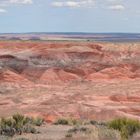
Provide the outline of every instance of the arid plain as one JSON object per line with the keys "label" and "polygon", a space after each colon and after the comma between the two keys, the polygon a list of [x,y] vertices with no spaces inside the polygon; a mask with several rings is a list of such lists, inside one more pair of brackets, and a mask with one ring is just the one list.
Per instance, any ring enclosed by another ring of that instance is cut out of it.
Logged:
{"label": "arid plain", "polygon": [[9,116],[17,112],[32,116],[42,116],[47,122],[51,122],[58,118],[65,117],[71,117],[81,119],[108,120],[118,117],[127,117],[140,119],[140,42],[101,42],[79,41],[22,41],[16,40],[14,41],[0,41],[0,116]]}

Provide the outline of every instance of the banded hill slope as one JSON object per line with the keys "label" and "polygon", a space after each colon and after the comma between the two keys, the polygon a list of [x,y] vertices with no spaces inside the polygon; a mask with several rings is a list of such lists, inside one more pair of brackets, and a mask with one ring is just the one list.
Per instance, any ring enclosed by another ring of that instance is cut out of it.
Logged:
{"label": "banded hill slope", "polygon": [[0,116],[10,115],[16,112],[21,112],[25,114],[43,116],[46,120],[51,121],[57,117],[68,116],[79,118],[87,118],[99,120],[106,120],[120,116],[125,116],[140,119],[140,47],[140,43],[136,42],[124,43],[105,43],[81,42],[63,41],[65,42],[45,41],[1,41],[0,44],[0,106]]}

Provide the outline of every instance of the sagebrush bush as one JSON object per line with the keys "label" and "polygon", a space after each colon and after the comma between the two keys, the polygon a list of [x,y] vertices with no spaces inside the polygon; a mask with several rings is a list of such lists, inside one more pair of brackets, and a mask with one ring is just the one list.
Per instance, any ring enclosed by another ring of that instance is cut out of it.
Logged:
{"label": "sagebrush bush", "polygon": [[11,136],[15,135],[16,129],[15,131],[14,124],[14,120],[10,118],[4,119],[6,118],[1,118],[0,127],[0,133],[3,135]]}
{"label": "sagebrush bush", "polygon": [[65,137],[70,138],[73,136],[73,135],[69,133],[70,134],[66,134]]}
{"label": "sagebrush bush", "polygon": [[21,135],[23,133],[37,133],[36,129],[32,126],[41,126],[43,122],[43,119],[39,118],[32,118],[26,117],[20,114],[16,114],[11,117],[9,118],[1,118],[0,125],[0,134],[3,135],[10,136],[14,136],[15,134],[19,134]]}
{"label": "sagebrush bush", "polygon": [[17,140],[30,140],[26,138],[16,138],[18,139],[14,139]]}
{"label": "sagebrush bush", "polygon": [[66,119],[59,119],[55,122],[53,123],[56,125],[69,125],[69,121]]}
{"label": "sagebrush bush", "polygon": [[32,123],[37,126],[41,126],[44,122],[45,121],[41,118],[37,117],[38,118],[33,118]]}
{"label": "sagebrush bush", "polygon": [[17,133],[22,134],[23,133],[23,129],[24,125],[28,122],[24,121],[26,120],[24,116],[19,114],[16,114],[12,116],[12,117],[14,121],[14,126],[13,126],[16,130]]}
{"label": "sagebrush bush", "polygon": [[134,120],[126,118],[121,118],[113,120],[108,123],[109,128],[112,128],[116,130],[120,131],[122,139],[127,139],[135,133],[140,130],[140,122],[138,120]]}
{"label": "sagebrush bush", "polygon": [[69,119],[63,118],[58,119],[54,124],[57,125],[82,125],[84,123],[82,121],[70,118]]}
{"label": "sagebrush bush", "polygon": [[91,130],[89,128],[85,127],[75,127],[73,128],[68,130],[68,133],[79,133],[77,132],[86,133],[91,133]]}
{"label": "sagebrush bush", "polygon": [[93,120],[92,121],[91,119],[90,124],[95,125],[99,124],[98,123],[97,121]]}
{"label": "sagebrush bush", "polygon": [[37,132],[37,130],[30,124],[26,124],[23,128],[23,132],[26,133],[31,133],[36,134]]}

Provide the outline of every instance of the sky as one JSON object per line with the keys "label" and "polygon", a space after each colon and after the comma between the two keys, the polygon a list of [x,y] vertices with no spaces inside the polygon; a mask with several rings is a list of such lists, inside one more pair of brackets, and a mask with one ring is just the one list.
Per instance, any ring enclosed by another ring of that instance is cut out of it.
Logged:
{"label": "sky", "polygon": [[140,0],[0,0],[0,33],[13,33],[36,32],[82,32],[103,33],[113,32],[132,33],[140,33]]}

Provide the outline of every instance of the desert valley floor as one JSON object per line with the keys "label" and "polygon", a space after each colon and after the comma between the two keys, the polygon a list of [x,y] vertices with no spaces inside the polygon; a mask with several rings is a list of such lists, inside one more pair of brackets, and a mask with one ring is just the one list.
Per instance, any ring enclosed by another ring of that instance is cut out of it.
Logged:
{"label": "desert valley floor", "polygon": [[0,116],[8,116],[18,112],[32,116],[40,116],[49,122],[61,117],[71,117],[83,119],[108,120],[117,117],[123,116],[140,119],[140,42],[115,43],[93,42],[65,41],[0,41]]}

